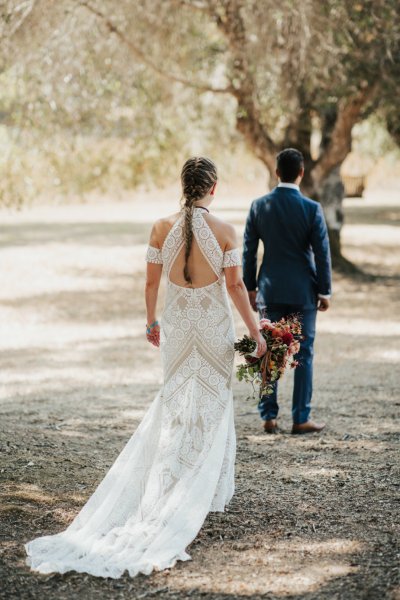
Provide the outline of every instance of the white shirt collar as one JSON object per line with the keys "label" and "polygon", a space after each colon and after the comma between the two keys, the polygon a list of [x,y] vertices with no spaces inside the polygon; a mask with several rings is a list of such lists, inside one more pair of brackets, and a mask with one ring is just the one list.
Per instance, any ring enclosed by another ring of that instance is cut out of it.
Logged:
{"label": "white shirt collar", "polygon": [[299,185],[293,183],[283,182],[279,182],[277,187],[280,187],[294,189],[298,191],[300,191]]}

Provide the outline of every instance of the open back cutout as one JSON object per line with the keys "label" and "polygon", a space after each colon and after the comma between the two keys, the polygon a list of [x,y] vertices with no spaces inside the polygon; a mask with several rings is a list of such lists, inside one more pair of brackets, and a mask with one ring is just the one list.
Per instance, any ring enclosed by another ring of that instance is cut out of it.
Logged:
{"label": "open back cutout", "polygon": [[184,268],[185,249],[184,245],[178,253],[171,266],[168,277],[171,282],[178,286],[197,288],[208,286],[217,281],[219,278],[204,255],[194,235],[188,262],[189,273],[192,281],[191,285],[186,281],[183,274]]}

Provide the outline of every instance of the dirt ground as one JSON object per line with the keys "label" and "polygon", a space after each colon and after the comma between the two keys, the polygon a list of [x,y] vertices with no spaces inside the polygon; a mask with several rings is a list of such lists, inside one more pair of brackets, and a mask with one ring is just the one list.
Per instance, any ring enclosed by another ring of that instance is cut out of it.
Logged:
{"label": "dirt ground", "polygon": [[[145,195],[113,204],[102,201],[81,206],[37,207],[18,214],[2,213],[0,248],[2,283],[0,290],[1,413],[0,464],[1,494],[0,567],[0,599],[75,600],[144,598],[225,600],[237,598],[383,600],[400,598],[399,551],[396,541],[399,478],[398,432],[400,333],[399,299],[400,285],[400,203],[395,194],[369,194],[366,199],[346,200],[346,223],[343,233],[345,254],[370,275],[351,279],[336,275],[332,310],[319,316],[315,368],[314,417],[328,421],[322,435],[290,436],[291,373],[286,376],[280,388],[282,432],[274,436],[264,435],[253,401],[246,400],[247,387],[234,384],[238,441],[236,495],[225,514],[211,514],[189,550],[193,560],[168,571],[133,579],[105,580],[78,574],[41,576],[30,572],[25,563],[23,543],[39,535],[58,532],[68,524],[97,485],[135,429],[159,388],[162,375],[158,351],[145,342],[143,288],[145,246],[152,219],[175,209],[173,193],[160,203]],[[236,223],[240,235],[249,202],[227,194],[215,207],[216,213]],[[245,331],[237,319],[237,335]]]}

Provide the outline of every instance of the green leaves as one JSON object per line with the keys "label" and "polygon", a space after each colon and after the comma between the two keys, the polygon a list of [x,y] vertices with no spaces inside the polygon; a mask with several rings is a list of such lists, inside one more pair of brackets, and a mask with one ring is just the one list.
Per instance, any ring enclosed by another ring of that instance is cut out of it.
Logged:
{"label": "green leaves", "polygon": [[[398,144],[400,127],[394,99],[399,96],[400,75],[397,58],[400,53],[400,29],[397,0],[368,0],[354,3],[349,0],[311,0],[307,3],[262,1],[180,3],[172,0],[146,0],[140,2],[97,0],[72,6],[67,0],[35,2],[12,0],[0,16],[0,65],[3,69],[0,90],[0,110],[3,122],[18,142],[14,144],[13,169],[0,163],[0,171],[7,186],[27,178],[31,190],[79,194],[97,188],[116,190],[151,183],[164,184],[185,156],[198,147],[231,165],[232,146],[238,147],[237,127],[256,156],[262,160],[273,176],[275,149],[286,143],[297,146],[307,156],[310,171],[318,163],[329,145],[340,106],[361,89],[372,87],[374,92],[358,119],[377,111]],[[208,86],[231,92],[222,94],[202,93]],[[348,139],[354,123],[350,122],[339,130]],[[322,145],[311,145],[316,132],[322,133]]]}

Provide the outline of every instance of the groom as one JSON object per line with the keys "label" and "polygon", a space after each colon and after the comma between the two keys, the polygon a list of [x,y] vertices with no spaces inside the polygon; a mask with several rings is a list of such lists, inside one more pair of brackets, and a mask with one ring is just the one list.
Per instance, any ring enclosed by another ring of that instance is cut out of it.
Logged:
{"label": "groom", "polygon": [[[321,431],[326,423],[317,423],[310,420],[313,368],[313,349],[317,310],[325,311],[329,308],[331,291],[331,265],[328,235],[321,204],[302,195],[299,186],[304,174],[304,162],[302,153],[289,147],[278,154],[276,173],[280,182],[272,192],[254,201],[251,206],[244,234],[243,277],[253,309],[259,310],[261,315],[275,321],[294,313],[300,313],[304,338],[300,351],[296,357],[300,364],[294,372],[294,386],[292,402],[293,434],[302,434]],[[278,405],[277,400],[277,384],[272,395],[260,397],[259,412],[264,422],[264,431],[274,434],[277,430]],[[257,250],[260,239],[263,243],[264,253],[259,271],[257,276]]]}

